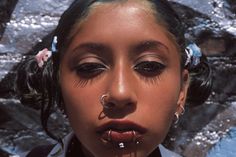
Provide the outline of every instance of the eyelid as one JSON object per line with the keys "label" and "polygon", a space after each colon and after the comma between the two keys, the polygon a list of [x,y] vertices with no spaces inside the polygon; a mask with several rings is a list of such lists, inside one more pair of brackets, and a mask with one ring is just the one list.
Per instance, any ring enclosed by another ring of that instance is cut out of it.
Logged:
{"label": "eyelid", "polygon": [[[78,62],[80,63],[83,62],[81,63],[85,62],[89,62],[87,61],[92,62],[97,61],[102,62],[103,62],[101,58],[97,56],[93,55],[89,55],[79,58]],[[90,61],[91,59],[92,61]],[[93,60],[94,60],[95,61],[93,61]]]}
{"label": "eyelid", "polygon": [[134,61],[135,64],[132,66],[133,68],[138,64],[145,61],[153,62],[157,62],[165,65],[166,64],[166,60],[161,56],[155,53],[156,54],[152,53],[147,53],[142,55],[141,55],[135,59],[135,63]]}
{"label": "eyelid", "polygon": [[155,52],[147,52],[145,53],[144,53],[137,58],[136,60],[139,60],[145,58],[143,59],[148,58],[154,58],[159,60],[163,60],[164,62],[165,58],[164,57],[159,54],[158,54]]}
{"label": "eyelid", "polygon": [[101,64],[107,68],[107,69],[111,69],[110,68],[105,62],[103,59],[97,56],[90,55],[90,56],[83,57],[78,61],[77,65],[79,65],[89,63],[94,63]]}

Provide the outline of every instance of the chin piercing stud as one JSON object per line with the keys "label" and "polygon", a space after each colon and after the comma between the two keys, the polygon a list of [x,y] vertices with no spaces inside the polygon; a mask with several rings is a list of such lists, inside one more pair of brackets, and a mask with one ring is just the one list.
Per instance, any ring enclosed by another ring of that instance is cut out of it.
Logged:
{"label": "chin piercing stud", "polygon": [[121,149],[125,148],[125,146],[123,142],[122,142],[118,144],[119,148]]}

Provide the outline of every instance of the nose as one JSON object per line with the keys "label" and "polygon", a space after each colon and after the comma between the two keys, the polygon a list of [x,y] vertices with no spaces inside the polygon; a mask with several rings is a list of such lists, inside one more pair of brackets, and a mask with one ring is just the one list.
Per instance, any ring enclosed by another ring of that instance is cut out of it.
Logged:
{"label": "nose", "polygon": [[112,74],[108,83],[108,95],[107,104],[110,108],[118,110],[125,110],[130,111],[135,109],[136,108],[137,100],[135,89],[134,76],[132,76],[132,71],[127,67],[123,64],[122,65],[115,69],[114,70],[112,73]]}

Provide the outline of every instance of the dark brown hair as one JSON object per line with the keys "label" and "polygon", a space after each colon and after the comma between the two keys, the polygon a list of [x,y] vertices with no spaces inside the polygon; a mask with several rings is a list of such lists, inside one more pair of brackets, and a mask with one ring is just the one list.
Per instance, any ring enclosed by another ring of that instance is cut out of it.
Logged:
{"label": "dark brown hair", "polygon": [[[53,108],[58,107],[63,108],[63,99],[60,91],[60,86],[58,83],[58,75],[60,60],[64,51],[69,43],[68,37],[74,25],[84,18],[89,12],[90,6],[97,2],[105,3],[114,2],[123,2],[126,0],[75,0],[62,16],[57,27],[54,32],[54,36],[57,36],[58,40],[55,51],[49,61],[45,64],[43,68],[39,68],[34,57],[29,58],[20,65],[18,69],[18,75],[16,82],[17,90],[23,103],[32,103],[40,108],[41,108],[41,119],[42,125],[48,135],[56,140],[60,141],[60,139],[54,136],[48,129],[47,124],[49,116],[53,112]],[[184,36],[184,27],[180,18],[174,10],[166,0],[147,0],[153,7],[154,11],[158,13],[159,18],[165,23],[166,29],[175,39],[180,51],[181,69],[185,68],[189,70],[191,76],[191,80],[187,98],[188,103],[196,105],[202,104],[208,97],[210,93],[212,84],[211,77],[211,72],[205,56],[201,57],[200,64],[193,68],[183,66],[186,60],[186,55],[185,50],[187,41]]]}

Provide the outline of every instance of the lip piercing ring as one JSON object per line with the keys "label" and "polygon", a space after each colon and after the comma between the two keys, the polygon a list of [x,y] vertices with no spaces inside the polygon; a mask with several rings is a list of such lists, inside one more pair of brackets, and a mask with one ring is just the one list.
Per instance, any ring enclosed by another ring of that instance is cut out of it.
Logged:
{"label": "lip piercing ring", "polygon": [[137,138],[136,133],[133,129],[132,133],[133,137],[133,142],[137,145],[141,143],[137,140],[136,136]]}
{"label": "lip piercing ring", "polygon": [[[124,149],[125,148],[125,144],[123,142],[119,142],[121,143],[118,143],[118,146],[120,149]],[[109,130],[108,133],[108,141],[112,141],[111,138],[111,132],[113,131]]]}
{"label": "lip piercing ring", "polygon": [[108,133],[108,141],[111,141],[111,132],[113,131],[109,130]]}
{"label": "lip piercing ring", "polygon": [[136,133],[133,129],[132,134],[133,138],[133,142],[136,142]]}

